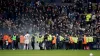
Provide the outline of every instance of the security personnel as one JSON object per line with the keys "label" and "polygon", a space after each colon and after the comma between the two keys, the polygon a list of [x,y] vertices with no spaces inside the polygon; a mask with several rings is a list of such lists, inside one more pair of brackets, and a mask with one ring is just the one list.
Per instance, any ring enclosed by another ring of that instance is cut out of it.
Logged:
{"label": "security personnel", "polygon": [[34,47],[35,41],[35,36],[33,35],[31,39],[31,44],[34,51],[34,49],[35,45]]}
{"label": "security personnel", "polygon": [[0,46],[3,51],[3,39],[4,38],[0,37]]}
{"label": "security personnel", "polygon": [[88,41],[89,37],[87,35],[86,40],[87,44],[86,45],[86,50],[90,49],[89,48],[89,39]]}
{"label": "security personnel", "polygon": [[88,37],[85,35],[84,35],[83,40],[83,44],[85,51],[88,47]]}
{"label": "security personnel", "polygon": [[20,34],[16,34],[16,49],[20,49],[19,48],[18,44],[20,40],[19,35]]}
{"label": "security personnel", "polygon": [[53,36],[52,45],[52,49],[55,49],[56,41],[56,36]]}
{"label": "security personnel", "polygon": [[74,38],[74,45],[75,47],[73,48],[77,49],[78,45],[77,47],[78,43],[78,37],[76,35]]}
{"label": "security personnel", "polygon": [[[8,42],[8,49],[12,49],[12,42],[11,35],[9,35]],[[14,49],[13,48],[13,50],[14,50]]]}
{"label": "security personnel", "polygon": [[48,43],[47,39],[48,35],[47,32],[44,36],[44,42],[45,46],[44,44],[44,49],[47,49]]}
{"label": "security personnel", "polygon": [[52,49],[52,39],[53,39],[51,34],[48,34],[47,41],[47,50]]}
{"label": "security personnel", "polygon": [[40,50],[43,50],[42,43],[43,45],[43,36],[40,35],[37,42],[39,43]]}
{"label": "security personnel", "polygon": [[69,40],[70,42],[68,35],[65,35],[65,46],[66,50],[69,49]]}
{"label": "security personnel", "polygon": [[16,36],[14,32],[14,35],[12,37],[13,42],[12,43],[12,48],[15,49],[16,47]]}
{"label": "security personnel", "polygon": [[83,40],[82,36],[79,36],[78,41],[78,49],[83,49],[83,43],[82,45]]}
{"label": "security personnel", "polygon": [[71,35],[69,36],[70,42],[70,49],[74,49],[73,48],[74,41],[72,36]]}
{"label": "security personnel", "polygon": [[84,35],[83,40],[83,46],[85,50],[87,46],[86,35]]}
{"label": "security personnel", "polygon": [[7,34],[6,33],[3,37],[3,45],[4,49],[7,49],[8,45],[8,41],[9,35]]}
{"label": "security personnel", "polygon": [[60,36],[60,49],[64,48],[63,47],[63,45],[64,37]]}
{"label": "security personnel", "polygon": [[59,49],[60,43],[60,38],[58,34],[56,34],[57,39],[56,37],[56,43],[57,49]]}
{"label": "security personnel", "polygon": [[24,47],[25,39],[23,35],[21,33],[20,38],[20,49],[24,49]]}
{"label": "security personnel", "polygon": [[93,37],[91,36],[89,36],[88,39],[89,44],[89,48],[92,49],[93,39]]}
{"label": "security personnel", "polygon": [[3,43],[2,32],[0,35],[0,47],[3,51]]}

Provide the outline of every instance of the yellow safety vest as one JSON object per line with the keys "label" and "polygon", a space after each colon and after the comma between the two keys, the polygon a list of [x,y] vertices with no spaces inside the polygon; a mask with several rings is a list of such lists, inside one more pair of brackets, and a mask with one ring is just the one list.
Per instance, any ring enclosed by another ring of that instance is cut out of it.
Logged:
{"label": "yellow safety vest", "polygon": [[78,37],[74,37],[74,43],[77,43],[78,41]]}
{"label": "yellow safety vest", "polygon": [[87,14],[86,16],[86,20],[87,22],[90,21],[91,15],[92,14]]}
{"label": "yellow safety vest", "polygon": [[43,41],[43,36],[40,38],[38,38],[38,43],[44,42]]}
{"label": "yellow safety vest", "polygon": [[63,41],[64,39],[61,35],[60,37],[60,41]]}
{"label": "yellow safety vest", "polygon": [[89,42],[93,42],[93,37],[89,37]]}
{"label": "yellow safety vest", "polygon": [[50,34],[47,39],[49,40],[47,41],[52,41],[52,36]]}
{"label": "yellow safety vest", "polygon": [[88,41],[89,37],[86,37],[86,41],[88,44],[89,41],[89,39]]}

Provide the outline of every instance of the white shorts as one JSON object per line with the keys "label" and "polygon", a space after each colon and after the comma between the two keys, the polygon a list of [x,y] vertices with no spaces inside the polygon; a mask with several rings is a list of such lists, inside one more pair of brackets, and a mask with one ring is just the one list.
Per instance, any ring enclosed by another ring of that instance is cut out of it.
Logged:
{"label": "white shorts", "polygon": [[29,44],[29,40],[25,40],[25,44]]}

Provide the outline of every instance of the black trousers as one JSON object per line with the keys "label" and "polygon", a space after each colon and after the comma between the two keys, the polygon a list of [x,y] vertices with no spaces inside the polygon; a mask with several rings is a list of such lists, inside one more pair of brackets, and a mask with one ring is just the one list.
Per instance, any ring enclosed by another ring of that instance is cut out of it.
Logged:
{"label": "black trousers", "polygon": [[83,44],[84,49],[87,49],[88,44]]}
{"label": "black trousers", "polygon": [[8,43],[8,49],[12,49],[12,43]]}
{"label": "black trousers", "polygon": [[12,48],[16,49],[16,40],[13,40],[12,44]]}
{"label": "black trousers", "polygon": [[78,47],[77,43],[74,44],[74,49],[79,49],[76,47]]}
{"label": "black trousers", "polygon": [[74,49],[74,43],[70,43],[70,49]]}
{"label": "black trousers", "polygon": [[46,48],[47,50],[52,49],[52,42],[50,41],[46,41]]}
{"label": "black trousers", "polygon": [[84,49],[83,46],[82,41],[79,41],[78,44],[78,49]]}
{"label": "black trousers", "polygon": [[63,49],[63,42],[61,40],[59,43],[59,48],[62,49]]}
{"label": "black trousers", "polygon": [[19,49],[18,42],[16,42],[15,46],[16,44],[15,48],[18,49]]}
{"label": "black trousers", "polygon": [[34,46],[35,42],[33,42],[31,44],[34,51]]}
{"label": "black trousers", "polygon": [[66,50],[69,49],[70,45],[69,47],[69,42],[65,42],[65,46]]}
{"label": "black trousers", "polygon": [[90,49],[92,50],[93,48],[93,43],[92,42],[88,42],[90,43],[88,44]]}
{"label": "black trousers", "polygon": [[40,50],[43,50],[42,44],[44,43],[39,43]]}
{"label": "black trousers", "polygon": [[59,47],[60,45],[59,41],[58,43],[57,41],[57,49],[61,48]]}
{"label": "black trousers", "polygon": [[52,49],[55,49],[55,44],[52,44]]}
{"label": "black trousers", "polygon": [[3,51],[3,42],[4,41],[0,40],[0,47]]}

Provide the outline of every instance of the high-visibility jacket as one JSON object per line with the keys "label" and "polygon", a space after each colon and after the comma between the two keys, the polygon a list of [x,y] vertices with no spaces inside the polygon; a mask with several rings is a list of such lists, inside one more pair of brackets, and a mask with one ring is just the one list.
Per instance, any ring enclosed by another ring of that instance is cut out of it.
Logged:
{"label": "high-visibility jacket", "polygon": [[88,41],[91,42],[93,42],[93,37],[88,37]]}
{"label": "high-visibility jacket", "polygon": [[25,39],[23,35],[21,35],[20,38],[20,43],[24,43],[25,41]]}
{"label": "high-visibility jacket", "polygon": [[38,36],[34,36],[35,38],[35,42],[39,41],[38,40]]}
{"label": "high-visibility jacket", "polygon": [[86,37],[86,35],[84,35],[83,42],[83,44],[87,44]]}
{"label": "high-visibility jacket", "polygon": [[88,41],[89,37],[86,37],[86,41],[88,44],[89,41],[89,39]]}
{"label": "high-visibility jacket", "polygon": [[68,37],[70,38],[70,43],[74,43],[73,37],[72,36]]}
{"label": "high-visibility jacket", "polygon": [[78,37],[74,37],[74,43],[77,43],[78,41]]}
{"label": "high-visibility jacket", "polygon": [[72,37],[74,44],[75,42],[75,37]]}
{"label": "high-visibility jacket", "polygon": [[91,37],[91,42],[93,42],[93,37]]}
{"label": "high-visibility jacket", "polygon": [[9,36],[8,35],[4,35],[3,39],[4,41],[8,40]]}
{"label": "high-visibility jacket", "polygon": [[55,35],[53,41],[52,39],[52,44],[56,44],[56,37]]}
{"label": "high-visibility jacket", "polygon": [[16,36],[14,34],[12,37],[12,40],[16,40]]}
{"label": "high-visibility jacket", "polygon": [[87,14],[86,16],[86,20],[87,22],[90,21],[91,15],[92,14]]}
{"label": "high-visibility jacket", "polygon": [[12,41],[11,37],[8,37],[8,43],[12,43]]}
{"label": "high-visibility jacket", "polygon": [[43,40],[43,36],[38,38],[38,43],[39,43],[43,42],[44,38]]}
{"label": "high-visibility jacket", "polygon": [[52,36],[50,34],[47,38],[48,41],[52,41]]}
{"label": "high-visibility jacket", "polygon": [[64,39],[64,37],[60,36],[60,41],[63,41]]}

